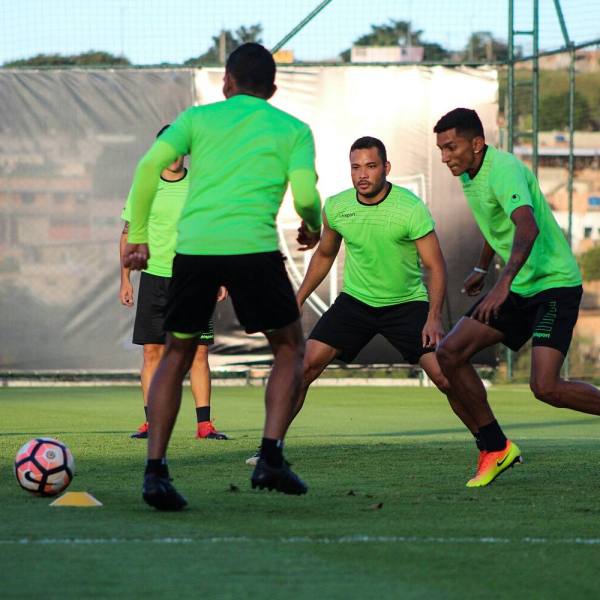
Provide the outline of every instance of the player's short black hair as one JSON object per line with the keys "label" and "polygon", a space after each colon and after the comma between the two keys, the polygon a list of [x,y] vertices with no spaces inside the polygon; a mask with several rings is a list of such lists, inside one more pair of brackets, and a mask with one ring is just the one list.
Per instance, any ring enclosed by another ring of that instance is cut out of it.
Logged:
{"label": "player's short black hair", "polygon": [[276,67],[272,54],[260,44],[251,42],[241,45],[230,54],[226,63],[226,70],[235,80],[241,89],[269,97],[272,93],[275,79]]}
{"label": "player's short black hair", "polygon": [[351,153],[355,150],[373,148],[373,147],[377,148],[379,155],[383,163],[387,163],[387,152],[385,146],[382,141],[377,138],[369,136],[365,136],[358,139],[351,145],[350,152]]}
{"label": "player's short black hair", "polygon": [[170,124],[166,124],[160,129],[156,135],[156,138],[160,137],[160,136],[164,131],[170,127]]}
{"label": "player's short black hair", "polygon": [[440,118],[433,129],[434,133],[441,133],[449,130],[455,128],[457,133],[462,136],[471,139],[479,136],[484,138],[484,130],[480,118],[475,110],[464,108],[456,108]]}

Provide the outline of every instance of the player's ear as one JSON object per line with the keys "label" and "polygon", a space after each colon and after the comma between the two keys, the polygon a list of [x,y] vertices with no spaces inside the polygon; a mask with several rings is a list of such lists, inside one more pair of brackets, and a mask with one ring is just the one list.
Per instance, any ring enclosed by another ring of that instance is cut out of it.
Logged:
{"label": "player's ear", "polygon": [[391,168],[391,163],[388,161],[386,161],[384,165],[385,166],[385,170],[386,176],[389,175]]}
{"label": "player's ear", "polygon": [[273,85],[270,93],[266,98],[267,100],[271,98],[276,92],[277,91],[277,87],[274,83]]}
{"label": "player's ear", "polygon": [[485,145],[485,139],[481,136],[475,136],[472,141],[472,147],[475,154],[477,154],[481,153]]}
{"label": "player's ear", "polygon": [[234,82],[229,72],[225,71],[223,82],[223,86],[222,90],[225,97],[228,98],[232,95],[232,90],[234,86]]}

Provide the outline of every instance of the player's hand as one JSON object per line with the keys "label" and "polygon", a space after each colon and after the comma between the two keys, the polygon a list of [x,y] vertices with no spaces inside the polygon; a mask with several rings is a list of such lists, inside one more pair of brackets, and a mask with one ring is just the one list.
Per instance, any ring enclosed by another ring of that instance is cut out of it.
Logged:
{"label": "player's hand", "polygon": [[310,231],[304,221],[302,221],[298,231],[297,241],[300,245],[299,250],[304,251],[314,248],[318,243],[320,239],[320,230],[315,232]]}
{"label": "player's hand", "polygon": [[422,331],[422,343],[424,348],[433,348],[437,346],[445,336],[445,333],[440,318],[430,318],[429,316]]}
{"label": "player's hand", "polygon": [[508,297],[510,289],[510,284],[506,283],[502,280],[499,280],[475,309],[472,314],[471,317],[480,321],[485,324],[489,324],[491,318],[493,317],[497,318],[501,307]]}
{"label": "player's hand", "polygon": [[119,297],[121,302],[124,306],[131,307],[134,305],[134,298],[133,287],[130,281],[125,281],[121,283]]}
{"label": "player's hand", "polygon": [[142,270],[147,268],[147,264],[150,254],[148,244],[144,243],[140,244],[135,244],[127,243],[124,250],[123,257],[123,266],[132,270]]}
{"label": "player's hand", "polygon": [[461,289],[461,293],[465,293],[469,296],[475,296],[481,293],[484,287],[485,283],[485,276],[486,274],[474,271],[473,270],[465,280],[463,284],[463,288]]}
{"label": "player's hand", "polygon": [[220,286],[217,295],[217,299],[216,297],[217,302],[220,302],[224,300],[228,297],[228,290],[224,286]]}

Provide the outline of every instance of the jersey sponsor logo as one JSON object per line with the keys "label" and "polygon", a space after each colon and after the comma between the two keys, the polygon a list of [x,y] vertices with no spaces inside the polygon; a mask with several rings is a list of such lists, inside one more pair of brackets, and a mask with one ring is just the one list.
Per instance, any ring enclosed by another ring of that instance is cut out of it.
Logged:
{"label": "jersey sponsor logo", "polygon": [[349,218],[357,216],[355,212],[351,212],[349,213],[341,213],[340,212],[339,217],[344,218]]}

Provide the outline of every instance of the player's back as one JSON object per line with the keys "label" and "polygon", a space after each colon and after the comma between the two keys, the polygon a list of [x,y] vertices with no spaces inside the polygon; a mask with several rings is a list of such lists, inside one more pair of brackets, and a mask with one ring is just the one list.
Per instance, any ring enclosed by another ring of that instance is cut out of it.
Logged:
{"label": "player's back", "polygon": [[177,251],[184,254],[240,254],[277,250],[276,216],[286,188],[290,171],[299,168],[314,168],[314,146],[310,130],[306,124],[257,97],[246,95],[236,95],[225,101],[189,109],[183,112],[161,137],[182,153],[191,154],[189,196],[180,218]]}

